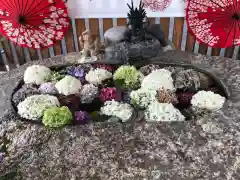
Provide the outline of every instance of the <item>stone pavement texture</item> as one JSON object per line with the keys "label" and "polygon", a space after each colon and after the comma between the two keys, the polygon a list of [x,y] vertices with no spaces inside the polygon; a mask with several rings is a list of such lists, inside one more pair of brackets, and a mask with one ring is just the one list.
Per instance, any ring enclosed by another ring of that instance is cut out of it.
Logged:
{"label": "stone pavement texture", "polygon": [[[11,93],[23,76],[24,71],[26,67],[39,61],[32,62],[1,76],[0,85],[0,144],[5,151],[0,167],[0,180],[23,180],[240,180],[240,174],[240,67],[239,62],[231,59],[198,55],[175,51],[169,51],[149,61],[171,64],[191,65],[201,69],[217,77],[225,84],[229,97],[223,108],[219,111],[195,119],[191,121],[176,123],[152,123],[146,124],[135,121],[133,128],[129,126],[124,127],[120,124],[91,124],[84,126],[72,126],[57,130],[48,129],[42,126],[23,122],[17,117],[10,103]],[[60,56],[40,62],[47,66],[60,65],[75,61],[79,54],[72,54],[65,57]]]}

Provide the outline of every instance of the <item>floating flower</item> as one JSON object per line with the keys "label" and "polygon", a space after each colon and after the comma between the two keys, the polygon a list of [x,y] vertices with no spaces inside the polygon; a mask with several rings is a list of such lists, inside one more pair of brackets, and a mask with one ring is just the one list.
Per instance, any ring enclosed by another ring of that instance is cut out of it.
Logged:
{"label": "floating flower", "polygon": [[146,108],[151,102],[156,101],[156,93],[157,95],[156,91],[152,90],[144,89],[139,89],[135,91],[132,91],[130,95],[131,99],[131,103],[136,105],[140,107],[141,108]]}
{"label": "floating flower", "polygon": [[45,81],[49,82],[54,81],[52,82],[57,81],[58,81],[62,79],[63,77],[64,79],[64,75],[62,75],[58,72],[54,71],[52,71],[45,77]]}
{"label": "floating flower", "polygon": [[109,65],[103,64],[96,64],[94,67],[106,70],[110,72],[112,72],[114,69],[115,68]]}
{"label": "floating flower", "polygon": [[101,89],[99,97],[102,102],[114,100],[118,101],[119,99],[120,101],[120,94],[118,93],[116,88],[112,88],[106,87],[108,88],[103,88]]}
{"label": "floating flower", "polygon": [[132,117],[133,111],[133,107],[132,109],[131,105],[125,103],[121,103],[114,100],[110,101],[106,101],[101,109],[101,113],[104,115],[109,116],[115,116],[122,120],[124,122],[128,121]]}
{"label": "floating flower", "polygon": [[191,103],[193,107],[201,109],[214,110],[219,110],[223,106],[225,101],[225,97],[220,96],[219,94],[215,94],[214,92],[208,91],[199,91],[199,92],[195,94],[192,98]]}
{"label": "floating flower", "polygon": [[82,87],[81,82],[77,79],[71,76],[68,75],[63,78],[63,79],[58,82],[57,82],[55,86],[59,93],[65,95],[69,95],[79,93]]}
{"label": "floating flower", "polygon": [[161,69],[160,65],[150,64],[145,66],[144,66],[140,68],[140,72],[146,76],[153,72],[154,71],[158,69]]}
{"label": "floating flower", "polygon": [[176,96],[175,92],[174,92],[170,90],[161,89],[157,90],[157,99],[159,103],[168,103],[177,104],[178,102],[177,96]]}
{"label": "floating flower", "polygon": [[182,92],[177,95],[178,97],[179,105],[181,105],[183,107],[190,106],[191,104],[191,100],[193,96],[195,93],[189,92]]}
{"label": "floating flower", "polygon": [[57,107],[60,105],[58,100],[55,96],[45,95],[32,95],[34,96],[27,97],[24,101],[19,103],[17,107],[18,109],[18,114],[23,118],[29,119],[32,120],[38,120],[42,117],[45,110],[52,107]]}
{"label": "floating flower", "polygon": [[98,95],[98,87],[97,87],[92,84],[85,84],[82,88],[81,92],[80,93],[80,99],[81,103],[85,104],[89,104],[93,102],[94,100]]}
{"label": "floating flower", "polygon": [[120,67],[115,71],[115,72],[113,76],[115,83],[124,89],[135,89],[139,87],[140,87],[142,79],[143,79],[143,74],[139,71],[133,66],[124,65]]}
{"label": "floating flower", "polygon": [[76,95],[70,95],[66,96],[61,96],[58,98],[61,106],[66,106],[73,112],[77,110],[78,110],[78,109],[80,105],[80,97]]}
{"label": "floating flower", "polygon": [[71,69],[67,69],[69,70],[67,71],[69,75],[70,75],[77,78],[78,79],[82,82],[85,80],[85,74],[84,69],[76,67],[72,67]]}
{"label": "floating flower", "polygon": [[75,113],[75,117],[74,124],[86,124],[91,120],[91,116],[85,111],[76,111]]}
{"label": "floating flower", "polygon": [[56,83],[52,82],[46,82],[48,83],[44,83],[40,85],[39,90],[42,94],[50,94],[54,95],[58,93],[58,92],[55,86]]}
{"label": "floating flower", "polygon": [[91,84],[98,85],[102,84],[102,82],[108,79],[112,78],[112,73],[104,69],[96,68],[98,69],[91,70],[87,73],[85,77],[87,82],[89,82]]}
{"label": "floating flower", "polygon": [[24,82],[27,83],[31,83],[39,85],[47,81],[45,79],[51,72],[52,71],[48,68],[44,66],[40,65],[33,65],[29,67],[25,70],[24,77]]}
{"label": "floating flower", "polygon": [[148,107],[145,112],[145,117],[146,121],[184,121],[185,119],[185,118],[178,109],[175,108],[172,104],[164,103],[160,103],[156,101],[152,103],[148,106]]}
{"label": "floating flower", "polygon": [[144,78],[141,85],[142,88],[145,89],[155,90],[155,91],[159,89],[164,89],[168,90],[175,91],[175,90],[172,77],[171,76],[172,73],[169,71],[165,69],[158,69],[160,70],[156,70],[151,73]]}
{"label": "floating flower", "polygon": [[24,84],[21,88],[14,93],[12,99],[13,103],[17,106],[20,102],[25,101],[23,100],[30,96],[40,94],[40,92],[36,86],[37,85],[31,84]]}
{"label": "floating flower", "polygon": [[175,84],[175,88],[180,89],[189,89],[193,88],[194,90],[198,90],[200,87],[200,81],[199,74],[198,72],[191,69],[187,69],[189,70],[184,70],[177,73],[176,75]]}
{"label": "floating flower", "polygon": [[43,121],[42,121],[44,125],[48,127],[55,128],[63,127],[63,126],[71,124],[73,120],[73,117],[71,111],[67,108],[69,107],[53,107],[48,109],[44,111]]}

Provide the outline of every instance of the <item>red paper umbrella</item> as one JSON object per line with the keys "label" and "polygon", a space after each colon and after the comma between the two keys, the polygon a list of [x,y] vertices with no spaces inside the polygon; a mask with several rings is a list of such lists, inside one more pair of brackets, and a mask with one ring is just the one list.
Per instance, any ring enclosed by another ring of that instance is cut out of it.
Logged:
{"label": "red paper umbrella", "polygon": [[188,3],[186,11],[186,17],[188,26],[190,33],[194,35],[198,41],[199,41],[212,47],[225,48],[238,45],[240,44],[240,1],[236,0],[188,0]]}
{"label": "red paper umbrella", "polygon": [[68,29],[69,25],[69,19],[67,9],[64,0],[0,0],[0,32],[10,40],[15,43],[21,46],[36,49],[52,46],[57,40],[61,40],[64,36]]}
{"label": "red paper umbrella", "polygon": [[149,8],[153,11],[155,12],[156,11],[163,11],[171,4],[172,0],[143,0],[144,6],[144,7]]}

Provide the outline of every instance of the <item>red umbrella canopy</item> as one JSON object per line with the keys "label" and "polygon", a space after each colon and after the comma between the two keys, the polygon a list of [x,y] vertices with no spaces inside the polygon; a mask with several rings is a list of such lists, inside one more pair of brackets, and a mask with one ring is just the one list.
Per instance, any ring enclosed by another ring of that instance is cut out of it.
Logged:
{"label": "red umbrella canopy", "polygon": [[0,32],[10,40],[16,44],[25,47],[36,49],[52,46],[57,40],[61,40],[64,36],[68,29],[69,25],[69,19],[67,9],[64,0],[0,0]]}
{"label": "red umbrella canopy", "polygon": [[190,33],[194,35],[198,41],[208,45],[208,46],[220,48],[225,48],[238,45],[240,44],[240,1],[236,0],[188,0],[188,3],[186,11],[186,18],[188,26]]}

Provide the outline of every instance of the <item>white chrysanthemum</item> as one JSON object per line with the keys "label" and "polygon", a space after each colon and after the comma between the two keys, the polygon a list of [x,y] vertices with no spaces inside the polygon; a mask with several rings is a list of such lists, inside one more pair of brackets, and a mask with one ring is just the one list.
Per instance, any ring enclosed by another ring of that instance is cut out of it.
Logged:
{"label": "white chrysanthemum", "polygon": [[125,103],[121,103],[113,100],[111,101],[106,101],[101,109],[101,113],[108,116],[115,116],[122,120],[124,122],[128,121],[131,117],[133,113],[133,107],[132,109],[131,105]]}
{"label": "white chrysanthemum", "polygon": [[17,107],[18,109],[18,113],[21,117],[32,120],[38,120],[42,117],[45,110],[52,107],[56,107],[60,106],[60,104],[58,100],[55,96],[47,95],[34,95],[29,97],[28,97],[23,101],[19,103]]}
{"label": "white chrysanthemum", "polygon": [[223,105],[225,101],[225,97],[220,96],[219,94],[215,94],[214,92],[210,91],[200,91],[194,95],[191,100],[191,102],[192,106],[197,108],[211,110],[219,110]]}
{"label": "white chrysanthemum", "polygon": [[48,68],[44,66],[40,65],[33,65],[29,67],[25,70],[24,77],[24,82],[27,83],[33,83],[39,85],[45,82],[45,77],[47,77],[51,72],[52,71]]}
{"label": "white chrysanthemum", "polygon": [[156,96],[157,92],[155,90],[141,89],[143,88],[139,89],[135,91],[133,91],[130,93],[131,101],[137,105],[141,108],[145,108],[152,102],[156,101]]}
{"label": "white chrysanthemum", "polygon": [[80,81],[81,80],[76,79],[75,77],[69,76],[65,76],[64,78],[57,82],[55,86],[59,93],[65,95],[69,95],[73,94],[80,93],[81,87],[82,89],[82,85]]}
{"label": "white chrysanthemum", "polygon": [[185,119],[185,118],[178,109],[175,108],[172,104],[164,103],[160,103],[156,101],[152,103],[151,103],[148,107],[145,112],[145,117],[146,121],[180,121],[184,121]]}
{"label": "white chrysanthemum", "polygon": [[174,91],[175,90],[174,86],[173,79],[171,76],[171,72],[165,69],[159,69],[154,71],[145,77],[142,82],[141,87],[144,89],[157,90],[161,88],[163,89],[170,90]]}
{"label": "white chrysanthemum", "polygon": [[92,84],[97,85],[103,84],[102,83],[103,81],[108,79],[112,78],[112,73],[104,69],[99,68],[95,68],[97,69],[91,70],[87,73],[85,77],[86,81],[87,81]]}

